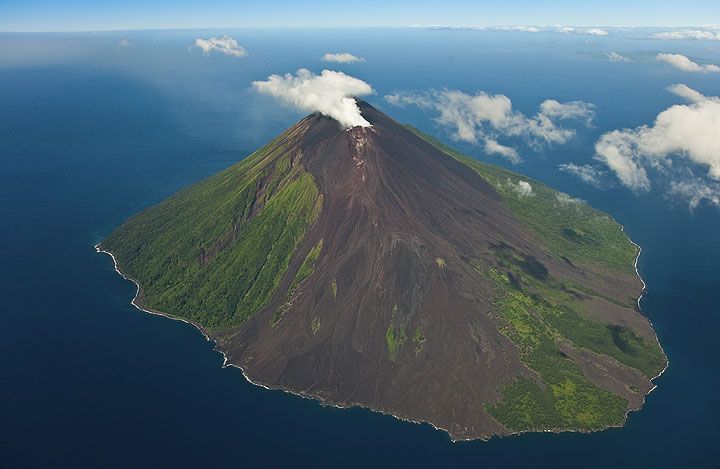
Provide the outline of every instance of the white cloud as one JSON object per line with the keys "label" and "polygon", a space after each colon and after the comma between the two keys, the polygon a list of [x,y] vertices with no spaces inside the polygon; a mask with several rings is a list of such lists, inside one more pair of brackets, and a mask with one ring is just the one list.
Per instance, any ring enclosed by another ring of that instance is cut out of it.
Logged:
{"label": "white cloud", "polygon": [[484,31],[529,32],[527,33],[551,32],[567,34],[569,33],[582,35],[605,36],[609,34],[607,30],[596,27],[578,26],[539,26],[519,25],[497,26],[475,25],[426,24],[428,25],[414,24],[411,27],[435,30],[445,30],[454,31],[461,30]]}
{"label": "white cloud", "polygon": [[361,57],[357,57],[349,53],[327,53],[323,56],[322,60],[327,62],[350,63],[365,62],[365,59]]}
{"label": "white cloud", "polygon": [[586,183],[597,187],[601,187],[601,183],[600,179],[602,175],[602,172],[592,166],[586,164],[581,166],[576,165],[572,163],[567,163],[565,164],[561,164],[557,167],[562,171],[567,172],[576,176]]}
{"label": "white cloud", "polygon": [[485,31],[495,31],[518,32],[525,32],[534,33],[542,31],[538,27],[522,25],[500,26],[469,25],[440,25],[442,24],[426,25],[415,24],[411,27],[419,28],[423,28],[435,30],[462,30]]}
{"label": "white cloud", "polygon": [[498,26],[498,27],[491,28],[497,31],[505,31],[526,32],[535,33],[541,31],[537,28],[532,26]]}
{"label": "white cloud", "polygon": [[118,47],[121,48],[131,47],[133,45],[132,41],[128,38],[122,38],[118,44]]}
{"label": "white cloud", "polygon": [[565,193],[557,192],[556,195],[556,199],[559,205],[564,207],[571,206],[579,207],[581,205],[585,203],[585,201],[581,199],[573,197]]}
{"label": "white cloud", "polygon": [[[667,90],[689,101],[689,104],[674,105],[658,114],[652,126],[645,125],[632,129],[615,130],[602,135],[595,146],[596,158],[613,170],[622,183],[633,190],[648,191],[651,185],[646,168],[654,168],[665,174],[671,174],[683,169],[691,171],[689,164],[699,165],[707,169],[707,179],[720,182],[720,100],[716,97],[707,97],[685,85],[674,85]],[[682,195],[687,195],[690,187],[700,187],[710,183],[694,176],[692,185],[676,185],[672,192]],[[712,200],[708,195],[695,200],[699,201],[705,198]]]}
{"label": "white cloud", "polygon": [[720,40],[720,32],[715,33],[707,30],[694,30],[687,29],[683,30],[677,30],[651,34],[649,38],[653,39],[670,40],[683,40],[687,39],[706,40]]}
{"label": "white cloud", "polygon": [[683,98],[692,103],[696,102],[700,102],[709,99],[697,91],[690,88],[684,84],[675,84],[668,87],[667,90],[672,93]]}
{"label": "white cloud", "polygon": [[556,32],[563,33],[568,33],[599,36],[604,36],[608,35],[608,31],[598,28],[582,28],[567,26],[556,27]]}
{"label": "white cloud", "polygon": [[589,29],[581,30],[581,34],[586,34],[598,36],[605,36],[609,33],[605,30],[597,28],[591,28]]}
{"label": "white cloud", "polygon": [[693,210],[704,200],[716,206],[720,207],[720,186],[716,184],[713,185],[696,180],[691,180],[687,181],[671,181],[668,195],[677,196],[686,200],[690,209]]}
{"label": "white cloud", "polygon": [[306,111],[317,111],[338,121],[345,127],[361,126],[366,127],[371,125],[362,116],[356,102],[352,97],[373,94],[372,86],[363,81],[340,72],[325,70],[319,75],[315,75],[306,69],[299,69],[295,77],[289,73],[282,76],[274,74],[269,76],[267,81],[256,81],[252,84],[259,92],[273,96],[284,102],[295,106]]}
{"label": "white cloud", "polygon": [[218,37],[211,37],[207,39],[197,38],[194,43],[190,48],[196,47],[201,49],[204,55],[208,55],[213,51],[217,51],[230,56],[241,58],[246,57],[249,55],[246,49],[242,46],[234,39],[225,35]]}
{"label": "white cloud", "polygon": [[497,143],[497,135],[525,138],[531,146],[538,148],[544,144],[562,144],[575,135],[575,130],[559,127],[554,120],[571,119],[584,119],[588,123],[594,114],[591,104],[578,101],[562,103],[552,100],[548,100],[542,103],[539,112],[530,118],[512,108],[511,100],[503,94],[490,95],[480,91],[473,96],[457,90],[434,90],[423,93],[399,93],[385,97],[388,102],[395,105],[415,105],[424,109],[438,112],[437,122],[451,130],[454,139],[476,144],[480,142],[484,143],[487,151],[500,154],[509,159],[520,159],[515,151]]}
{"label": "white cloud", "polygon": [[594,111],[591,109],[595,106],[590,103],[586,103],[582,101],[573,101],[565,103],[560,103],[555,100],[547,100],[540,104],[540,112],[545,115],[552,118],[567,119],[577,119],[584,120],[589,124],[594,116]]}
{"label": "white cloud", "polygon": [[700,65],[692,61],[686,56],[679,54],[658,53],[656,57],[656,60],[667,62],[669,64],[678,69],[689,72],[699,72],[703,73],[714,72],[720,72],[720,66],[709,64]]}
{"label": "white cloud", "polygon": [[491,138],[487,138],[485,141],[485,145],[484,149],[487,154],[498,154],[510,161],[511,163],[516,164],[522,161],[519,155],[515,149],[501,144],[495,140]]}
{"label": "white cloud", "polygon": [[631,60],[627,57],[621,55],[615,52],[604,52],[607,57],[609,62],[631,62]]}
{"label": "white cloud", "polygon": [[508,177],[507,181],[507,185],[515,192],[521,197],[530,197],[534,195],[531,184],[526,181],[519,180],[517,183],[513,183]]}

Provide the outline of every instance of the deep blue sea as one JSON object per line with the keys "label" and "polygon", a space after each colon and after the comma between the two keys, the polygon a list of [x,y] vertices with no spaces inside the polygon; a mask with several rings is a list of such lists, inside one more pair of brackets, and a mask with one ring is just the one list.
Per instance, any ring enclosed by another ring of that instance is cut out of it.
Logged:
{"label": "deep blue sea", "polygon": [[[720,467],[720,307],[720,209],[703,203],[692,212],[684,202],[668,197],[660,184],[647,194],[634,194],[610,178],[601,190],[557,169],[560,163],[593,163],[593,143],[607,130],[650,124],[659,112],[680,101],[664,88],[682,82],[708,96],[720,96],[720,80],[712,74],[688,74],[652,60],[656,52],[674,52],[720,64],[720,45],[701,41],[655,41],[636,39],[634,31],[601,36],[409,29],[389,30],[340,30],[157,31],[61,34],[0,34],[0,467],[189,467],[193,466],[436,467]],[[671,363],[641,411],[630,414],[626,427],[590,434],[529,434],[482,442],[452,443],[445,433],[361,409],[337,410],[279,391],[269,391],[249,384],[237,369],[222,367],[222,356],[190,325],[142,313],[129,304],[136,287],[115,273],[110,259],[92,248],[130,215],[244,158],[304,115],[257,94],[249,85],[274,73],[293,72],[300,68],[340,70],[369,82],[377,92],[366,100],[400,121],[411,123],[476,157],[520,171],[612,214],[643,249],[638,268],[648,286],[641,307],[652,322]],[[524,162],[514,166],[469,144],[456,144],[428,111],[390,106],[382,97],[401,90],[445,89],[506,94],[515,108],[530,117],[544,99],[582,100],[596,105],[592,126],[568,124],[578,132],[570,142],[537,151],[517,141]],[[187,50],[193,39],[224,33],[234,36],[251,54],[242,59]],[[349,51],[367,60],[350,65],[326,64],[319,59],[324,53]],[[632,58],[632,63],[609,63],[602,53],[614,51]]]}

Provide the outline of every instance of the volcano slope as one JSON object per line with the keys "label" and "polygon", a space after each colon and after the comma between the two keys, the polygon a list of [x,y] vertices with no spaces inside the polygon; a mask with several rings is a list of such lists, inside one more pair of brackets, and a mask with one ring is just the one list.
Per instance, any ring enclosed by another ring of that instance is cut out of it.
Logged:
{"label": "volcano slope", "polygon": [[408,420],[427,422],[450,433],[453,439],[473,439],[526,431],[590,431],[623,424],[628,410],[639,409],[667,362],[648,320],[638,310],[635,302],[643,287],[634,266],[638,250],[609,215],[521,175],[470,158],[358,101],[362,114],[373,126],[341,129],[336,121],[316,113],[305,118],[245,160],[130,218],[97,247],[114,255],[117,268],[139,285],[136,302],[141,308],[191,321],[216,341],[218,349],[253,382],[307,396],[338,406],[363,406]]}

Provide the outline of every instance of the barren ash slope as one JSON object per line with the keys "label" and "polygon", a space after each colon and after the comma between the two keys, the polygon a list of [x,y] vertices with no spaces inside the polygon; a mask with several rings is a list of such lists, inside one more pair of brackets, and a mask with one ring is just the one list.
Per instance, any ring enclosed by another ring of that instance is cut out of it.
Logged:
{"label": "barren ash slope", "polygon": [[590,431],[623,424],[628,410],[638,410],[667,362],[648,320],[637,310],[636,299],[643,288],[634,268],[637,249],[610,216],[524,176],[470,158],[358,101],[362,114],[373,126],[342,129],[336,121],[316,113],[309,115],[260,150],[235,165],[134,216],[102,242],[98,249],[113,253],[119,270],[140,284],[137,302],[142,308],[191,321],[217,342],[217,348],[254,382],[312,397],[337,406],[361,405],[408,420],[425,421],[450,433],[454,439],[474,439],[525,431]]}

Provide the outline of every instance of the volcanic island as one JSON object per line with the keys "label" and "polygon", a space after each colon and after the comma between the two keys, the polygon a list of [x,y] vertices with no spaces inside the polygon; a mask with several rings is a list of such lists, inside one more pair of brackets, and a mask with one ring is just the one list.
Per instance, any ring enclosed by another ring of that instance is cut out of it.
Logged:
{"label": "volcanic island", "polygon": [[529,431],[593,431],[624,425],[628,411],[639,409],[668,362],[648,319],[640,312],[637,299],[645,287],[635,268],[639,249],[611,216],[523,175],[466,156],[414,128],[400,124],[363,101],[356,101],[369,126],[344,129],[333,119],[314,112],[240,162],[129,218],[96,247],[114,258],[116,269],[139,286],[134,304],[142,310],[190,322],[216,343],[216,348],[253,383],[284,390],[339,407],[362,406],[409,421],[426,422],[449,433],[453,440],[481,439]]}

